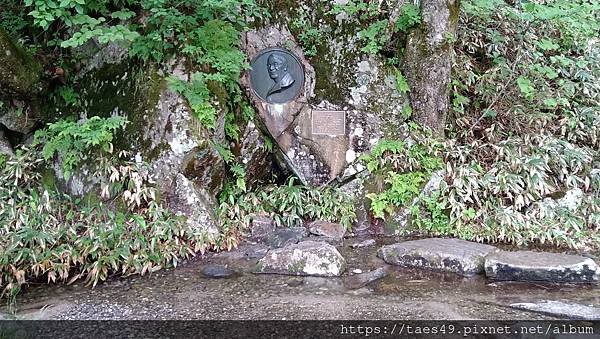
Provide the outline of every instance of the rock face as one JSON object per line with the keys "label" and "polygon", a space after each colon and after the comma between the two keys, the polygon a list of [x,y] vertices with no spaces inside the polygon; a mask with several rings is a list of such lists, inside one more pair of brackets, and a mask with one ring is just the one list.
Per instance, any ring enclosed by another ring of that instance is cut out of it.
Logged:
{"label": "rock face", "polygon": [[[257,97],[251,89],[249,72],[241,79],[248,96],[252,98],[264,125],[277,144],[279,151],[278,163],[296,173],[304,184],[319,186],[340,178],[345,180],[363,170],[355,161],[362,154],[368,151],[380,138],[399,139],[403,137],[402,125],[407,118],[403,113],[409,103],[407,95],[397,91],[396,70],[385,62],[384,56],[376,55],[366,55],[361,49],[364,43],[359,36],[360,24],[355,17],[347,15],[327,16],[334,2],[317,2],[302,0],[293,0],[284,4],[279,2],[268,3],[272,18],[262,26],[242,35],[242,48],[251,60],[264,49],[274,47],[285,48],[297,56],[305,71],[305,88],[295,100],[282,104],[270,104]],[[318,53],[312,56],[299,47],[297,39],[310,23],[319,29]],[[318,124],[322,111],[344,111],[343,134],[328,127],[325,131],[315,129],[325,124]],[[393,0],[388,3],[390,8],[399,8],[404,0]],[[300,22],[310,22],[298,28],[295,23]]]}
{"label": "rock face", "polygon": [[580,256],[540,252],[527,251],[503,252],[491,254],[485,258],[485,271],[488,278],[499,280],[528,281],[542,281],[562,283],[590,283],[598,281],[598,266],[592,259]]}
{"label": "rock face", "polygon": [[[277,143],[286,164],[300,179],[304,184],[319,185],[329,182],[342,172],[347,148],[347,139],[345,135],[337,136],[325,136],[313,134],[311,125],[313,110],[308,103],[310,97],[314,96],[315,74],[314,69],[304,57],[300,48],[293,46],[292,51],[299,59],[304,69],[305,84],[298,97],[289,102],[281,104],[272,104],[262,100],[251,93],[249,72],[241,79],[252,98],[261,118],[269,133]],[[285,28],[267,27],[256,31],[249,31],[244,37],[242,47],[251,61],[262,50],[270,47],[283,46],[286,41],[294,41],[293,35]]]}
{"label": "rock face", "polygon": [[216,219],[213,213],[214,209],[212,200],[206,191],[196,186],[182,174],[177,174],[176,179],[175,186],[169,198],[169,206],[172,211],[181,213],[187,217],[187,222],[193,229],[205,232],[209,239],[217,237],[219,232]]}
{"label": "rock face", "polygon": [[304,241],[297,244],[287,246],[282,248],[269,251],[265,257],[259,261],[255,273],[268,273],[309,276],[323,276],[327,277],[340,276],[346,268],[346,264],[345,260],[335,247],[324,242]]}
{"label": "rock face", "polygon": [[455,239],[445,239],[431,238],[419,240],[402,242],[391,245],[383,246],[378,252],[378,257],[382,258],[386,263],[406,267],[412,267],[425,268],[456,273],[467,276],[483,273],[484,269],[484,258],[489,254],[497,251],[496,247]]}
{"label": "rock face", "polygon": [[559,301],[549,300],[551,301],[546,301],[531,303],[515,303],[510,305],[510,307],[531,311],[558,317],[579,320],[600,320],[600,308],[578,304],[570,303],[566,303]]}
{"label": "rock face", "polygon": [[4,131],[0,129],[0,155],[5,155],[10,157],[14,156],[14,152],[12,147],[8,140],[5,138]]}
{"label": "rock face", "polygon": [[[167,65],[168,69],[159,70],[148,67],[141,68],[135,61],[126,58],[127,51],[111,45],[90,55],[87,65],[77,77],[81,102],[82,117],[96,115],[103,117],[115,115],[127,117],[128,122],[124,132],[118,132],[113,141],[115,151],[126,150],[132,152],[130,160],[147,163],[150,167],[150,175],[160,190],[160,196],[169,208],[186,216],[192,227],[211,235],[217,235],[218,227],[214,217],[218,194],[222,191],[228,175],[228,166],[215,145],[225,144],[224,117],[228,109],[226,102],[222,103],[215,99],[212,103],[217,111],[217,124],[213,130],[203,126],[193,114],[185,98],[171,90],[165,78],[170,75],[186,81],[187,75],[181,62],[175,60]],[[253,123],[240,123],[239,129],[241,133],[239,142],[231,146],[232,153],[245,164],[249,187],[264,176],[271,168],[270,157],[264,146],[264,138]],[[53,169],[58,180],[58,184],[72,195],[77,196],[100,191],[98,181],[92,175],[95,164],[84,162],[78,172],[73,174],[68,183],[63,181],[59,161]]]}
{"label": "rock face", "polygon": [[12,41],[10,37],[0,27],[0,50],[3,50],[0,54],[0,65],[2,65],[2,70],[0,73],[0,95],[9,97],[12,96],[29,97],[38,93],[41,91],[40,83],[41,65]]}

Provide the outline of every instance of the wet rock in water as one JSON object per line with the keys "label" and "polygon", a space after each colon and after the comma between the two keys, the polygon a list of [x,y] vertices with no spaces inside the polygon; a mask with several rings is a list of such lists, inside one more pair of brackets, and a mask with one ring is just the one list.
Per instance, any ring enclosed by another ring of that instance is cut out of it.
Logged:
{"label": "wet rock in water", "polygon": [[431,269],[456,273],[467,276],[469,276],[484,272],[484,259],[486,255],[498,251],[494,246],[487,245],[456,239],[447,239],[432,238],[419,240],[402,242],[391,245],[383,246],[378,252],[377,256],[383,259],[386,263],[406,267],[426,268]]}
{"label": "wet rock in water", "polygon": [[341,240],[346,232],[346,228],[342,225],[338,223],[334,223],[326,221],[318,220],[313,222],[308,225],[309,231],[312,234],[329,238],[336,240]]}
{"label": "wet rock in water", "polygon": [[540,313],[554,316],[580,320],[600,320],[600,308],[573,303],[566,303],[559,301],[554,301],[544,301],[533,303],[518,303],[510,304],[510,307],[518,309],[526,310]]}
{"label": "wet rock in water", "polygon": [[512,252],[502,251],[488,256],[485,260],[485,271],[488,278],[499,280],[522,281],[542,281],[562,283],[589,283],[598,281],[598,266],[592,259],[581,256],[552,253],[527,251],[520,251]]}
{"label": "wet rock in water", "polygon": [[382,278],[386,277],[388,274],[384,267],[381,267],[372,271],[354,275],[350,276],[344,278],[344,286],[349,289],[358,289],[363,287],[373,282]]}
{"label": "wet rock in water", "polygon": [[252,220],[251,229],[253,239],[262,239],[268,236],[274,232],[276,228],[275,224],[272,218],[265,216],[257,216]]}
{"label": "wet rock in water", "polygon": [[271,248],[278,248],[297,243],[308,235],[306,228],[302,227],[293,227],[291,228],[284,228],[276,229],[274,232],[267,236],[263,242]]}
{"label": "wet rock in water", "polygon": [[236,272],[223,265],[207,265],[202,268],[201,273],[204,277],[209,278],[222,279],[226,278],[230,278],[236,275]]}
{"label": "wet rock in water", "polygon": [[376,242],[374,239],[368,239],[359,243],[355,243],[351,245],[349,246],[354,249],[367,247],[373,246],[377,243]]}
{"label": "wet rock in water", "polygon": [[324,242],[308,241],[304,241],[297,244],[289,245],[283,248],[276,249],[269,251],[265,257],[258,262],[255,273],[267,273],[310,276],[340,276],[346,268],[346,261],[334,246]]}

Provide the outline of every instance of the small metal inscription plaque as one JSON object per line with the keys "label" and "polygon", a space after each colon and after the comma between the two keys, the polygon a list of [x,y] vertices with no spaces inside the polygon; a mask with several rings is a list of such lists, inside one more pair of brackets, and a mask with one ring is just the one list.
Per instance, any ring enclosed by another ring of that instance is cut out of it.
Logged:
{"label": "small metal inscription plaque", "polygon": [[345,111],[338,111],[316,110],[312,110],[312,134],[319,135],[325,135],[334,136],[345,135]]}
{"label": "small metal inscription plaque", "polygon": [[269,48],[262,51],[255,57],[251,63],[250,79],[252,91],[262,100],[272,104],[281,104],[289,102],[293,100],[298,96],[302,89],[304,84],[304,70],[298,58],[289,51],[281,48]]}

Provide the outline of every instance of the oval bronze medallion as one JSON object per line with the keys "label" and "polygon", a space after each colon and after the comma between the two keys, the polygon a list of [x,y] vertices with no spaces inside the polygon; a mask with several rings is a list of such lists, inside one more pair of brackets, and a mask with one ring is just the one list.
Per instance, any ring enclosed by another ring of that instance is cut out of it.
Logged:
{"label": "oval bronze medallion", "polygon": [[251,63],[250,79],[252,91],[262,100],[274,104],[281,104],[289,102],[295,99],[303,88],[304,82],[304,70],[298,58],[289,51],[282,48],[269,48],[262,51],[255,57]]}

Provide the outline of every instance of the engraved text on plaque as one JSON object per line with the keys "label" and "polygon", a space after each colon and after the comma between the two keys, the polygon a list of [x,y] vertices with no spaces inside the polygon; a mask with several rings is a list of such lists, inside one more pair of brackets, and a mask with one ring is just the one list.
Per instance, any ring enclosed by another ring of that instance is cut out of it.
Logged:
{"label": "engraved text on plaque", "polygon": [[332,136],[345,135],[345,111],[336,111],[316,110],[312,110],[312,134],[319,135],[327,135]]}

